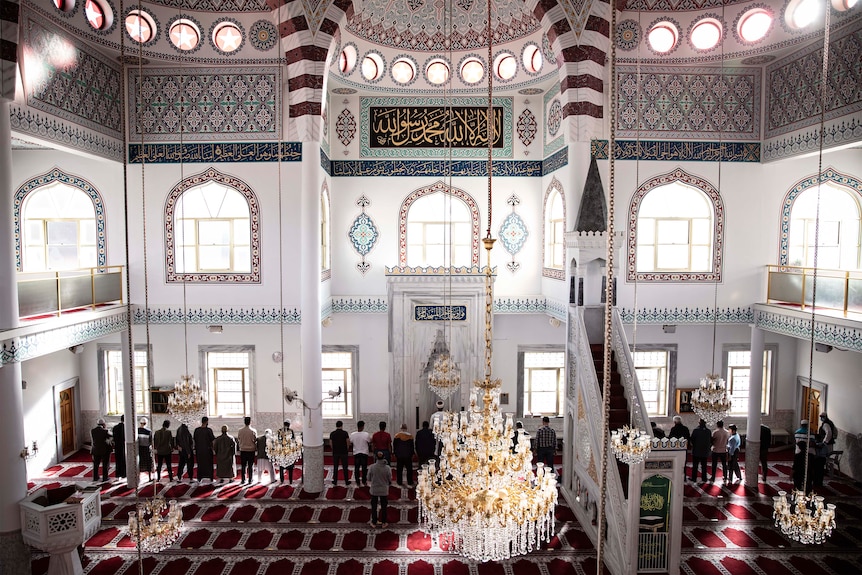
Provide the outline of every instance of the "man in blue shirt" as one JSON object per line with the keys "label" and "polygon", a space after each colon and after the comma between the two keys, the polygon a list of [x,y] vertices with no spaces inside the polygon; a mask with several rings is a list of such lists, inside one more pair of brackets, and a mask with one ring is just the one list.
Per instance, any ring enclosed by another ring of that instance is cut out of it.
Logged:
{"label": "man in blue shirt", "polygon": [[735,473],[740,482],[742,479],[740,467],[738,461],[740,446],[740,437],[737,432],[737,426],[734,424],[730,424],[728,428],[731,434],[727,441],[727,451],[729,458],[729,466],[730,480],[732,483]]}

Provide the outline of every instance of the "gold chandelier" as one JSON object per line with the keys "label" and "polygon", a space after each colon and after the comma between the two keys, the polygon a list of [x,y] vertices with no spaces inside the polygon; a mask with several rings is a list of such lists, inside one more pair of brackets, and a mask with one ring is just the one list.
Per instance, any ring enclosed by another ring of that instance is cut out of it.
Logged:
{"label": "gold chandelier", "polygon": [[303,445],[301,435],[297,436],[292,430],[281,428],[267,438],[266,451],[269,458],[275,467],[288,467],[295,464],[301,458]]}
{"label": "gold chandelier", "polygon": [[175,382],[174,390],[168,397],[168,412],[183,425],[191,426],[207,414],[207,401],[197,380],[191,375],[183,375],[179,381]]}
{"label": "gold chandelier", "polygon": [[157,553],[170,546],[177,540],[183,526],[182,512],[178,506],[176,500],[171,500],[167,506],[163,496],[136,503],[136,510],[129,513],[128,527],[130,538],[143,553]]}
{"label": "gold chandelier", "polygon": [[611,446],[617,459],[624,463],[631,465],[640,463],[648,456],[651,450],[651,438],[649,434],[641,430],[637,427],[631,427],[626,425],[619,429],[615,430],[611,432]]}
{"label": "gold chandelier", "polygon": [[691,392],[691,401],[693,412],[710,425],[714,425],[718,421],[724,419],[731,407],[731,399],[727,391],[724,379],[717,374],[711,373],[700,379],[700,387]]}
{"label": "gold chandelier", "polygon": [[780,528],[783,534],[799,542],[806,544],[821,544],[829,537],[836,526],[835,517],[835,504],[824,504],[824,497],[816,494],[807,495],[802,491],[794,490],[789,494],[781,490],[773,497],[775,526]]}
{"label": "gold chandelier", "polygon": [[441,353],[434,361],[432,369],[428,376],[428,385],[431,390],[443,400],[447,398],[460,388],[461,380],[460,370],[449,353]]}

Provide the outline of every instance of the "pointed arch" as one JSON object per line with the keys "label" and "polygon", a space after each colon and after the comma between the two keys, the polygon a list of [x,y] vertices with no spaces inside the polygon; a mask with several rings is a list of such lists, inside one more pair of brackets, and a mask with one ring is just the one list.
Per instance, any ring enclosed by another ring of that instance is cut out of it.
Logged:
{"label": "pointed arch", "polygon": [[554,176],[544,194],[543,205],[543,261],[542,276],[560,280],[565,280],[565,241],[564,237],[566,225],[566,207],[564,191],[561,182]]}

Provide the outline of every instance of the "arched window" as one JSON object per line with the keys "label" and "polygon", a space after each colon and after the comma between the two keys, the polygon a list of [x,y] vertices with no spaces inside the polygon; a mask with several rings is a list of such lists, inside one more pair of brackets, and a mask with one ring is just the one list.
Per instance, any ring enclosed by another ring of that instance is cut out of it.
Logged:
{"label": "arched window", "polygon": [[641,186],[634,195],[629,214],[629,245],[628,278],[651,281],[720,281],[723,222],[723,205],[717,191],[706,181],[678,169],[671,173],[653,178]]}
{"label": "arched window", "polygon": [[328,185],[324,182],[321,193],[320,202],[321,200],[321,220],[320,224],[321,232],[321,264],[322,280],[329,279],[330,274],[328,273],[331,269],[330,236],[330,202]]}
{"label": "arched window", "polygon": [[210,169],[202,174],[187,178],[171,191],[166,202],[166,259],[168,267],[168,281],[260,283],[260,253],[259,206],[255,195],[247,185],[237,178]]}
{"label": "arched window", "polygon": [[441,181],[413,192],[403,202],[400,211],[400,226],[399,262],[401,266],[422,267],[457,266],[477,266],[479,262],[479,214],[475,200],[465,192],[456,188],[450,188]]}
{"label": "arched window", "polygon": [[14,205],[14,216],[16,231],[16,252],[18,269],[25,272],[72,270],[106,265],[105,227],[104,208],[100,194],[88,181],[55,170],[27,181],[17,192]]}
{"label": "arched window", "polygon": [[564,279],[565,251],[565,202],[561,183],[555,177],[545,193],[544,206],[544,256],[543,275],[557,279]]}
{"label": "arched window", "polygon": [[[817,266],[830,269],[855,270],[860,269],[860,220],[862,195],[841,184],[846,183],[853,184],[853,179],[834,181],[829,179],[820,187],[819,230],[817,245]],[[790,208],[789,227],[786,246],[782,246],[782,253],[786,255],[781,263],[787,265],[809,267],[814,267],[815,238],[818,215],[816,176],[813,183],[790,197],[785,204]]]}

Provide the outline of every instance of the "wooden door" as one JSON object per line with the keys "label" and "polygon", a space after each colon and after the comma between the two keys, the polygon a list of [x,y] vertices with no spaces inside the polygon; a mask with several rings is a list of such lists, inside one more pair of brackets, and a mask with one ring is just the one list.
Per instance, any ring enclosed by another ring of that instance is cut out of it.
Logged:
{"label": "wooden door", "polygon": [[816,389],[807,386],[803,386],[802,391],[802,398],[800,407],[801,419],[809,419],[809,431],[815,434],[819,426],[819,415],[821,411],[821,390]]}
{"label": "wooden door", "polygon": [[75,413],[74,388],[68,388],[59,392],[60,406],[61,442],[61,456],[69,453],[75,450]]}

